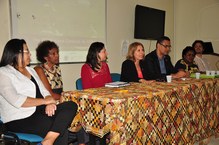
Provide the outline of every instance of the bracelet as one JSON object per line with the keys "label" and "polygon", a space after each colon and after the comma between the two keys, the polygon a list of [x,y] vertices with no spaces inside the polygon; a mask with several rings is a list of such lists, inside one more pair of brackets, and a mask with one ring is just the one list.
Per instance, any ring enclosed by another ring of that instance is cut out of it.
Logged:
{"label": "bracelet", "polygon": [[56,105],[57,105],[61,102],[59,100],[56,100]]}

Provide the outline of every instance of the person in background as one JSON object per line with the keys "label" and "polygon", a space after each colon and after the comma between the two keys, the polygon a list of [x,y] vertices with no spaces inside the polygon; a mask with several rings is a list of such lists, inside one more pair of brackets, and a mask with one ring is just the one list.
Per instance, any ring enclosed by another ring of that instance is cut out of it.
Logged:
{"label": "person in background", "polygon": [[[47,40],[42,42],[41,42],[36,49],[36,52],[37,60],[41,62],[43,64],[34,67],[35,71],[36,71],[47,90],[48,90],[55,100],[60,100],[61,94],[63,90],[63,84],[62,79],[61,70],[59,66],[59,49],[58,45],[55,42]],[[79,145],[85,145],[85,131],[82,129],[75,133],[69,132],[71,135],[69,136],[77,136],[77,141]]]}
{"label": "person in background", "polygon": [[128,82],[132,82],[149,83],[153,81],[149,81],[145,80],[145,75],[143,67],[143,60],[145,56],[144,46],[140,43],[139,42],[135,42],[129,45],[129,47],[128,52],[126,58],[126,60],[122,63],[121,76],[121,81]]}
{"label": "person in background", "polygon": [[171,48],[171,44],[170,39],[166,36],[161,36],[157,41],[156,45],[156,49],[145,56],[144,62],[145,76],[147,80],[154,80],[161,81],[166,80],[166,75],[171,75],[173,79],[174,78],[179,78],[187,76],[185,71],[177,71],[172,64],[169,54]]}
{"label": "person in background", "polygon": [[112,79],[110,75],[110,71],[108,66],[106,62],[107,57],[107,53],[104,44],[101,42],[95,42],[91,44],[89,49],[88,52],[85,64],[82,66],[81,71],[81,76],[83,89],[93,88],[104,87],[106,83],[112,82]]}
{"label": "person in background", "polygon": [[[107,56],[106,48],[102,42],[95,42],[90,45],[86,59],[86,61],[84,65],[83,65],[81,69],[81,73],[82,85],[83,89],[93,88],[104,87],[106,83],[112,82],[112,79],[110,75],[110,71],[108,66],[106,62]],[[106,135],[102,138],[100,138],[91,134],[89,134],[89,143],[92,145],[96,144],[98,139],[100,145],[105,145],[106,143]]]}
{"label": "person in background", "polygon": [[204,50],[204,42],[201,40],[195,40],[192,45],[193,48],[195,49],[196,55],[194,59],[195,63],[197,64],[199,69],[201,72],[205,72],[205,71],[210,69],[210,67],[208,61],[202,57],[202,54]]}
{"label": "person in background", "polygon": [[191,73],[195,73],[199,71],[198,67],[195,63],[194,61],[195,55],[195,51],[193,47],[189,46],[188,46],[184,48],[182,52],[182,59],[178,60],[176,64],[175,65],[175,69],[179,70],[178,71],[182,70],[186,72],[187,72],[187,77],[189,77]]}
{"label": "person in background", "polygon": [[49,41],[48,40],[40,43],[36,49],[36,52],[37,60],[42,63],[41,64],[34,67],[35,70],[39,76],[44,85],[50,93],[54,98],[54,99],[59,100],[61,96],[61,94],[63,90],[63,85],[61,73],[61,70],[59,66],[59,48],[55,42]]}
{"label": "person in background", "polygon": [[8,131],[24,133],[29,133],[36,134],[44,138],[40,145],[68,145],[68,129],[77,111],[77,107],[76,103],[72,102],[65,102],[57,105],[55,99],[51,96],[49,92],[44,86],[34,69],[29,67],[30,59],[31,55],[24,39],[12,39],[7,42],[4,48],[0,64],[0,106],[1,119],[5,125]]}

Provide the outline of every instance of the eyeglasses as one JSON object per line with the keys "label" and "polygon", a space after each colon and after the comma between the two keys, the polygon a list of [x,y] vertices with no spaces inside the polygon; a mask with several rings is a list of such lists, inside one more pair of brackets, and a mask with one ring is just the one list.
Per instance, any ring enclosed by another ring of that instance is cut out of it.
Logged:
{"label": "eyeglasses", "polygon": [[171,48],[171,45],[165,45],[161,43],[158,43],[161,45],[166,48]]}
{"label": "eyeglasses", "polygon": [[[28,50],[23,50],[23,53],[31,54],[29,53],[31,52],[27,49]],[[22,53],[21,50],[20,53]]]}

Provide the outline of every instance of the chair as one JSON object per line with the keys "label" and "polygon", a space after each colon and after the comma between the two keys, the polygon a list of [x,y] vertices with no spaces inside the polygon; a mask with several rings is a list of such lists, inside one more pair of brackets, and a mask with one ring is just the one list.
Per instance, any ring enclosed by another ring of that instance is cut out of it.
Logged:
{"label": "chair", "polygon": [[3,127],[4,125],[0,117],[0,124],[3,131],[2,130],[2,135],[1,135],[4,140],[7,140],[14,141],[16,145],[21,145],[23,141],[24,142],[25,142],[29,145],[32,143],[38,143],[42,141],[43,139],[43,138],[37,135],[33,134],[23,133],[19,133],[7,131],[3,129],[5,127]]}
{"label": "chair", "polygon": [[79,90],[83,90],[82,83],[82,79],[80,78],[76,80],[76,89]]}
{"label": "chair", "polygon": [[121,81],[120,80],[121,75],[118,73],[112,73],[110,74],[113,82],[117,81]]}
{"label": "chair", "polygon": [[[110,74],[113,82],[118,81],[120,81],[120,76],[122,76],[118,73],[112,73]],[[76,89],[79,90],[83,90],[82,83],[82,79],[80,78],[79,77],[76,81]]]}

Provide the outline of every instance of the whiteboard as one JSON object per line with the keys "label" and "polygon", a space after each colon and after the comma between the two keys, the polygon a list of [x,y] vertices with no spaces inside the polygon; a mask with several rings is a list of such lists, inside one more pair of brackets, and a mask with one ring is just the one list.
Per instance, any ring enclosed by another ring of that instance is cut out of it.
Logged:
{"label": "whiteboard", "polygon": [[106,0],[10,0],[11,13],[11,37],[16,38],[25,39],[30,50],[32,59],[31,63],[37,63],[36,55],[35,50],[38,45],[41,41],[48,40],[54,41],[59,47],[60,55],[60,63],[79,62],[85,62],[87,53],[89,47],[91,43],[97,41],[106,42]]}

